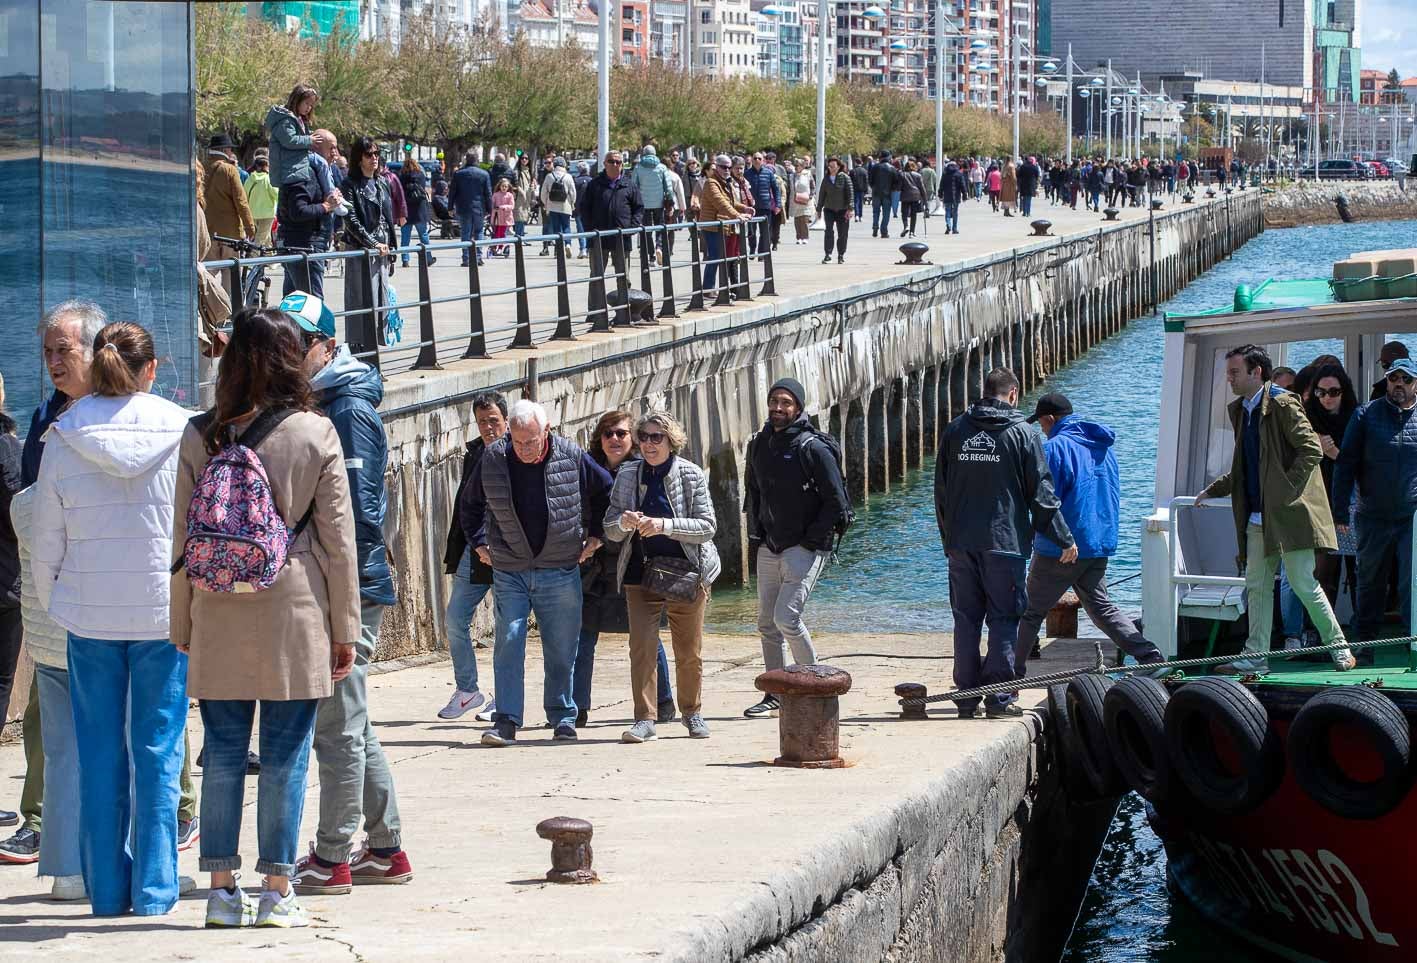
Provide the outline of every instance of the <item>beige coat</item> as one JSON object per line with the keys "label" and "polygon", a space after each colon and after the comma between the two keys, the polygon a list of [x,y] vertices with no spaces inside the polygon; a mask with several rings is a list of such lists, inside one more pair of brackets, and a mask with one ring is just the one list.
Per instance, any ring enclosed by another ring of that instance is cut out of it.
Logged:
{"label": "beige coat", "polygon": [[[331,645],[358,641],[360,629],[360,599],[352,506],[343,454],[333,423],[317,413],[291,414],[257,449],[283,517],[292,528],[314,500],[315,509],[310,523],[292,547],[287,563],[272,587],[258,593],[217,593],[193,589],[184,569],[172,577],[170,634],[174,644],[191,643],[187,693],[196,698],[242,700],[289,700],[323,698],[331,694]],[[186,536],[186,510],[198,475],[209,459],[199,432],[189,425],[180,446],[174,517],[174,555],[180,555]]]}

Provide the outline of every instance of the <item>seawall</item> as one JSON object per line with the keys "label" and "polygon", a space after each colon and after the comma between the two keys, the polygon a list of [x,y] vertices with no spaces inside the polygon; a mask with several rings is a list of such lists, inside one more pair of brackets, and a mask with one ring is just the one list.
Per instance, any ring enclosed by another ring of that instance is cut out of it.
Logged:
{"label": "seawall", "polygon": [[1417,177],[1404,192],[1395,180],[1363,182],[1357,181],[1308,181],[1292,184],[1263,195],[1264,215],[1267,227],[1289,227],[1319,224],[1342,223],[1335,201],[1340,195],[1346,197],[1353,215],[1358,221],[1417,219]]}

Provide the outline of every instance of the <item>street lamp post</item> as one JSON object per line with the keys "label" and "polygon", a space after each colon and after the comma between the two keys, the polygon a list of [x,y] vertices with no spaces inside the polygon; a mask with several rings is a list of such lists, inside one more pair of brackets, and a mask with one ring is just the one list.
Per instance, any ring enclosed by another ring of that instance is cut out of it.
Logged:
{"label": "street lamp post", "polygon": [[597,168],[598,170],[610,148],[610,32],[609,3],[605,0],[600,0],[598,13],[599,55],[597,80],[598,100],[597,133]]}
{"label": "street lamp post", "polygon": [[[816,175],[819,181],[825,174],[825,136],[827,45],[829,27],[830,5],[828,0],[817,0],[818,48],[816,136]],[[848,59],[850,54],[848,47]]]}

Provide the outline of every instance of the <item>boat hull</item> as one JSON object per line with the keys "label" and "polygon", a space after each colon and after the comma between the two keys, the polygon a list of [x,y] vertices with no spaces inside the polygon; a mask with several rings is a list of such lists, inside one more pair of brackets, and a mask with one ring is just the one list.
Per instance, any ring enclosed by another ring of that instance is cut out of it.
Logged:
{"label": "boat hull", "polygon": [[[1289,960],[1334,963],[1393,963],[1417,959],[1417,917],[1409,893],[1417,856],[1417,842],[1410,828],[1417,824],[1417,791],[1410,792],[1398,807],[1377,821],[1341,819],[1309,799],[1287,770],[1280,788],[1258,808],[1239,817],[1205,812],[1193,804],[1154,808],[1151,820],[1167,851],[1171,886],[1203,915],[1264,950]],[[1292,714],[1283,709],[1303,702],[1282,691],[1259,693],[1270,711],[1270,724],[1283,740]]]}

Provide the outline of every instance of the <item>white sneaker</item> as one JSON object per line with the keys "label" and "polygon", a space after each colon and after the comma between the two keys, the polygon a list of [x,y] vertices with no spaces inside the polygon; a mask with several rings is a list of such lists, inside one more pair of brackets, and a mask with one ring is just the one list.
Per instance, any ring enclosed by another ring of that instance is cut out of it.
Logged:
{"label": "white sneaker", "polygon": [[252,896],[240,888],[239,879],[234,891],[228,891],[220,887],[210,890],[207,905],[205,923],[206,928],[231,928],[252,926],[255,922],[257,914],[257,902]]}
{"label": "white sneaker", "polygon": [[262,889],[255,925],[259,927],[296,928],[307,926],[309,921],[305,911],[299,903],[293,886],[283,895],[273,890]]}
{"label": "white sneaker", "polygon": [[1302,642],[1298,637],[1287,637],[1284,642],[1284,650],[1289,651],[1296,650],[1304,646]]}
{"label": "white sneaker", "polygon": [[179,896],[185,896],[195,891],[197,887],[196,880],[192,877],[183,875],[179,875],[178,883],[179,885]]}
{"label": "white sneaker", "polygon": [[50,898],[56,901],[79,901],[87,898],[87,892],[82,875],[55,876],[52,886]]}
{"label": "white sneaker", "polygon": [[496,711],[495,696],[489,696],[487,701],[483,707],[475,714],[474,719],[479,722],[493,722],[493,715]]}
{"label": "white sneaker", "polygon": [[459,718],[470,711],[475,711],[486,703],[486,698],[479,690],[467,691],[458,689],[454,692],[446,705],[437,714],[438,718],[446,720],[454,720]]}

